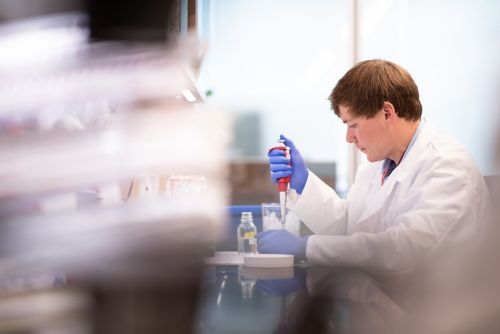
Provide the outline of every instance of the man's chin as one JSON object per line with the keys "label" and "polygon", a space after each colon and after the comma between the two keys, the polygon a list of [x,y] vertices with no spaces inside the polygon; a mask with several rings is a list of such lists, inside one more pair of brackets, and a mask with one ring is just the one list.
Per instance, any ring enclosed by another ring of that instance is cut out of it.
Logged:
{"label": "man's chin", "polygon": [[376,157],[371,156],[367,154],[366,155],[368,161],[374,163],[372,162],[377,162],[385,159],[382,158]]}

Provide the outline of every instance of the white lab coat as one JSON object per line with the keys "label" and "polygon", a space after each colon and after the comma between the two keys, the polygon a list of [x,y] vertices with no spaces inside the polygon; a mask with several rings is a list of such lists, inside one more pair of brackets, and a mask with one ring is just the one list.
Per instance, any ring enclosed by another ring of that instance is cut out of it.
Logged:
{"label": "white lab coat", "polygon": [[477,235],[489,209],[489,194],[483,179],[473,160],[463,147],[449,137],[436,131],[425,121],[413,146],[399,165],[381,186],[382,161],[361,166],[357,172],[355,182],[348,194],[347,199],[342,199],[327,185],[311,172],[301,195],[291,194],[288,207],[316,234],[309,237],[306,252],[307,261],[314,264],[350,266],[362,269],[373,269],[382,271],[399,272],[413,270],[423,260],[441,249],[465,245]]}

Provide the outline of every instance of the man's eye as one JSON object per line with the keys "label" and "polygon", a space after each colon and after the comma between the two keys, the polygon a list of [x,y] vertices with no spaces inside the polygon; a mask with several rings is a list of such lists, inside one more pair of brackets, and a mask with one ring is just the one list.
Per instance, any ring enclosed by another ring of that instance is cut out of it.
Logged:
{"label": "man's eye", "polygon": [[349,125],[349,128],[353,128],[357,127],[357,124],[353,124]]}

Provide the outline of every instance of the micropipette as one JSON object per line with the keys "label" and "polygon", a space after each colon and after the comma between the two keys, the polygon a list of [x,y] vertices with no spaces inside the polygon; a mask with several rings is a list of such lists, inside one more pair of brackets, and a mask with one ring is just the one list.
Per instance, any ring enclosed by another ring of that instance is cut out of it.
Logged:
{"label": "micropipette", "polygon": [[[287,200],[287,196],[288,186],[291,178],[292,177],[289,176],[278,179],[278,184],[280,200],[280,221],[283,229],[285,229],[286,204]],[[285,141],[281,139],[277,139],[278,146],[272,148],[268,151],[277,150],[281,150],[285,152],[285,157],[290,159],[290,148],[285,145]]]}

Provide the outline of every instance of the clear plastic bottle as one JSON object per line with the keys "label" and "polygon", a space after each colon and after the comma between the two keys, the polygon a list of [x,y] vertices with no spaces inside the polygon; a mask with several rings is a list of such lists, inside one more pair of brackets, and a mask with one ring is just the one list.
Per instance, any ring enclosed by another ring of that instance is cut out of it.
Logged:
{"label": "clear plastic bottle", "polygon": [[256,235],[257,231],[256,227],[253,222],[252,212],[242,212],[241,217],[241,222],[237,229],[237,233],[238,253],[242,254],[247,253],[256,253],[257,248],[257,244]]}

